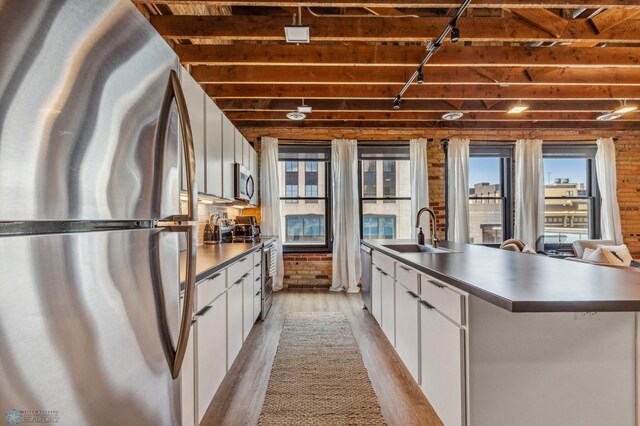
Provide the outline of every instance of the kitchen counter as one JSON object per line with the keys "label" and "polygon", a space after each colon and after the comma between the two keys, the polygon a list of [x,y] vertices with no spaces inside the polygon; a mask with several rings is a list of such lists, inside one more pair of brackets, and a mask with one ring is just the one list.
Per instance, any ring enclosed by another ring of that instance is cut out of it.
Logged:
{"label": "kitchen counter", "polygon": [[[196,265],[196,282],[200,281],[212,273],[229,265],[247,254],[259,249],[264,245],[274,240],[272,237],[262,237],[260,242],[244,243],[228,243],[198,246]],[[186,271],[186,256],[184,251],[180,255],[180,265],[181,283],[184,283]]]}
{"label": "kitchen counter", "polygon": [[363,244],[419,271],[426,273],[468,293],[511,312],[575,312],[640,311],[640,272],[551,258],[545,256],[518,253],[481,246],[442,241],[439,246],[456,251],[447,253],[401,253],[383,246],[394,244],[415,244],[414,240],[362,240]]}

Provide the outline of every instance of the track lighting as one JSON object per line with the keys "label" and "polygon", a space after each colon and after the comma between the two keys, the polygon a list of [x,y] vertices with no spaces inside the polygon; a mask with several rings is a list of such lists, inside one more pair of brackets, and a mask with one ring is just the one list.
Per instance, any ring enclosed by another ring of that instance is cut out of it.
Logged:
{"label": "track lighting", "polygon": [[424,82],[424,75],[422,69],[422,67],[421,67],[418,69],[417,84],[423,84]]}
{"label": "track lighting", "polygon": [[393,109],[395,110],[399,110],[400,108],[401,100],[400,96],[399,96],[395,98],[393,105]]}
{"label": "track lighting", "polygon": [[459,42],[460,32],[458,28],[457,27],[453,27],[451,31],[451,42],[453,43],[457,43]]}

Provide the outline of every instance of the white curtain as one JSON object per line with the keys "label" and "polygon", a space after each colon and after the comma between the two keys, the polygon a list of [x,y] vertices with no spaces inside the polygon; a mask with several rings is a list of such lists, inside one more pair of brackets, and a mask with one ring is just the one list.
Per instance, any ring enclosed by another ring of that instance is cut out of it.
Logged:
{"label": "white curtain", "polygon": [[601,195],[601,216],[602,238],[606,240],[611,240],[618,244],[623,244],[620,215],[617,197],[616,187],[617,183],[616,172],[616,155],[614,143],[611,138],[602,138],[597,140],[597,153],[595,157],[596,172],[599,190]]}
{"label": "white curtain", "polygon": [[468,199],[469,189],[469,139],[463,139],[451,138],[448,143],[447,159],[448,189],[447,205],[448,211],[448,230],[447,239],[453,241],[464,243],[468,243],[469,239],[469,203]]}
{"label": "white curtain", "polygon": [[284,267],[282,247],[281,219],[280,208],[279,180],[278,167],[278,139],[269,137],[261,137],[261,176],[260,180],[261,208],[261,233],[265,235],[271,235],[276,237],[275,246],[277,250],[277,257],[275,281],[272,289],[276,291],[283,289],[284,271]]}
{"label": "white curtain", "polygon": [[[411,216],[412,238],[417,238],[417,230],[414,226],[416,222],[416,214],[420,208],[429,206],[428,169],[427,139],[421,138],[410,140],[410,169],[411,191]],[[427,215],[423,215],[420,224],[425,234],[428,234],[429,218]]]}
{"label": "white curtain", "polygon": [[542,145],[543,140],[517,140],[515,146],[515,216],[514,237],[530,247],[536,247],[535,243],[538,237],[544,234],[544,175]]}
{"label": "white curtain", "polygon": [[345,290],[350,293],[355,293],[359,291],[358,284],[361,274],[361,265],[359,249],[360,240],[359,221],[358,176],[358,165],[357,144],[356,140],[337,139],[332,141],[332,153],[331,160],[333,176],[332,182],[333,230],[332,284],[331,291],[341,291]]}

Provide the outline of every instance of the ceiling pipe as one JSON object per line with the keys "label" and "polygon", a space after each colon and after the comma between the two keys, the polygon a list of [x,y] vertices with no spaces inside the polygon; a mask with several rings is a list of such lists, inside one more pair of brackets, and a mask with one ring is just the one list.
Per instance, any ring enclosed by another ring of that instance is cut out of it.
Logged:
{"label": "ceiling pipe", "polygon": [[386,15],[364,14],[321,14],[313,11],[308,5],[307,9],[312,16],[320,18],[421,18],[417,15]]}
{"label": "ceiling pipe", "polygon": [[393,109],[399,109],[402,97],[409,87],[418,76],[423,67],[440,48],[445,38],[449,33],[457,24],[458,19],[468,7],[472,0],[464,0],[460,7],[436,41],[430,41],[427,46],[427,53],[425,57],[416,69],[394,100]]}

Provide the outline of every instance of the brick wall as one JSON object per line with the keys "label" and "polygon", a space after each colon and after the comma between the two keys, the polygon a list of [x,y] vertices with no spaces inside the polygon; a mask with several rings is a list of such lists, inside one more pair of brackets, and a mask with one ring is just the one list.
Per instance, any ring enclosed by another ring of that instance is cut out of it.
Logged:
{"label": "brick wall", "polygon": [[311,253],[307,254],[297,253],[284,253],[284,260],[285,271],[284,282],[284,288],[329,288],[331,284],[332,268],[332,255],[329,253]]}
{"label": "brick wall", "polygon": [[623,236],[625,242],[628,246],[635,258],[640,258],[640,137],[626,137],[622,138],[616,143],[617,163],[617,181],[618,199],[621,217]]}

